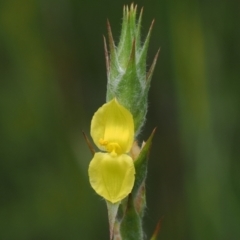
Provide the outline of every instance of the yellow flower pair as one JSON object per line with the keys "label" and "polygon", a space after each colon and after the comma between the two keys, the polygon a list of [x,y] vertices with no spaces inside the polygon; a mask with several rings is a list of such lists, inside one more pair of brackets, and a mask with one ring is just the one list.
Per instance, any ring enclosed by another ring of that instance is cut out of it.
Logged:
{"label": "yellow flower pair", "polygon": [[114,99],[99,108],[92,118],[91,127],[91,135],[94,142],[100,150],[105,152],[96,152],[90,163],[88,173],[89,173],[90,183],[93,188],[100,196],[113,203],[119,202],[129,194],[133,188],[135,177],[135,170],[133,160],[127,153],[130,151],[134,140],[134,124],[132,115],[128,110],[118,103],[116,99]]}

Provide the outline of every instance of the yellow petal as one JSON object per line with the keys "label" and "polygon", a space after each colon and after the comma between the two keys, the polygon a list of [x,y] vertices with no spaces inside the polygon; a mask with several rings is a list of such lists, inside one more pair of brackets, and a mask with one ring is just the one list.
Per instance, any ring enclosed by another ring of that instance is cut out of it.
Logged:
{"label": "yellow petal", "polygon": [[135,178],[135,170],[134,166],[133,161],[130,156],[124,154],[114,157],[108,153],[97,152],[90,163],[88,173],[89,173],[90,183],[94,190],[101,196],[107,200],[113,203],[119,202],[129,194],[132,190]]}
{"label": "yellow petal", "polygon": [[118,103],[116,99],[114,99],[100,107],[94,115],[92,119],[91,126],[91,135],[93,139],[95,144],[97,145],[100,150],[111,152],[113,149],[118,154],[126,153],[130,151],[133,141],[134,137],[134,124],[132,114],[124,107]]}

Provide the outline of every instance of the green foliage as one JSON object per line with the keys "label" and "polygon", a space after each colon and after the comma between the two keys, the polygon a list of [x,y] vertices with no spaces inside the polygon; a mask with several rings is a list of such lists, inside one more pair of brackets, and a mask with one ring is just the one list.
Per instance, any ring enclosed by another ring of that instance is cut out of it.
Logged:
{"label": "green foliage", "polygon": [[143,237],[142,222],[141,218],[137,212],[134,205],[134,200],[131,194],[130,195],[128,198],[127,208],[126,209],[125,214],[120,226],[120,229],[122,240],[143,240]]}
{"label": "green foliage", "polygon": [[[148,158],[155,130],[153,132],[141,150],[141,151],[134,163],[135,165],[136,173],[134,187],[131,194],[125,200],[121,202],[120,206],[107,202],[110,230],[110,239],[118,239],[120,236],[122,240],[142,240],[144,235],[142,223],[142,219],[144,215],[144,211],[146,206],[145,195],[145,182],[147,174],[147,168]],[[118,214],[115,213],[118,208]],[[115,220],[115,229],[113,226]]]}
{"label": "green foliage", "polygon": [[107,101],[109,101],[113,98],[116,97],[122,105],[129,109],[133,115],[135,128],[135,134],[138,135],[145,122],[145,119],[147,111],[148,93],[151,79],[155,66],[158,55],[158,52],[148,73],[146,71],[146,61],[149,42],[153,25],[153,21],[152,23],[147,36],[143,44],[141,44],[141,31],[142,10],[138,19],[136,18],[137,12],[137,7],[133,3],[130,7],[126,6],[123,10],[123,17],[121,34],[118,46],[116,48],[114,42],[109,22],[108,23],[108,32],[110,56],[108,57],[106,43],[105,46],[105,50],[107,69],[108,82],[107,87]]}

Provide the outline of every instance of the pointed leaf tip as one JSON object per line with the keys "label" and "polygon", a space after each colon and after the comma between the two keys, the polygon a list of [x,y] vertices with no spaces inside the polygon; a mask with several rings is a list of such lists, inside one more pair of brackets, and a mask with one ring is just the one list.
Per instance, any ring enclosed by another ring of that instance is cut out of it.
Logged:
{"label": "pointed leaf tip", "polygon": [[162,226],[163,216],[158,222],[155,229],[153,234],[150,240],[157,240],[157,238],[161,229]]}
{"label": "pointed leaf tip", "polygon": [[144,45],[147,44],[147,46],[148,46],[151,34],[155,21],[155,19],[153,19],[149,28],[149,30],[145,41]]}
{"label": "pointed leaf tip", "polygon": [[136,14],[137,11],[137,5],[136,3],[135,7],[133,3],[134,8],[135,9],[133,9]]}
{"label": "pointed leaf tip", "polygon": [[150,26],[149,30],[152,31],[153,25],[154,27],[155,19],[153,19]]}
{"label": "pointed leaf tip", "polygon": [[87,144],[89,149],[93,156],[95,153],[95,152],[94,148],[91,143],[86,134],[84,134],[86,133],[82,131],[84,138]]}
{"label": "pointed leaf tip", "polygon": [[115,45],[113,37],[110,23],[108,19],[107,20],[107,27],[109,42],[111,52],[114,48],[115,46]]}
{"label": "pointed leaf tip", "polygon": [[146,79],[147,82],[150,82],[152,76],[157,62],[158,57],[160,52],[160,48],[159,48],[155,56],[152,64],[147,74]]}
{"label": "pointed leaf tip", "polygon": [[157,129],[157,127],[155,127],[152,132],[146,143],[143,148],[147,145],[149,145],[150,146],[152,142],[152,140],[154,136]]}
{"label": "pointed leaf tip", "polygon": [[106,66],[107,76],[109,76],[110,66],[109,62],[109,58],[107,46],[106,40],[105,36],[103,36],[104,44],[104,50],[105,56]]}
{"label": "pointed leaf tip", "polygon": [[142,23],[141,22],[141,21],[143,13],[144,8],[142,7],[140,11],[138,21],[139,19],[138,24]]}

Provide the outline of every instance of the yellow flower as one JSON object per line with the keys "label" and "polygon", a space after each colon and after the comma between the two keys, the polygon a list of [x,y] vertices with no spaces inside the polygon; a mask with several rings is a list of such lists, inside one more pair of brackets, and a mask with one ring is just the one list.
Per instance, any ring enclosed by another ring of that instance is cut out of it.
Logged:
{"label": "yellow flower", "polygon": [[89,173],[90,183],[93,188],[100,196],[113,203],[119,202],[129,194],[132,190],[135,178],[135,170],[132,158],[127,154],[130,150],[132,146],[134,138],[134,128],[133,117],[129,111],[118,103],[116,99],[114,99],[99,108],[92,118],[91,127],[91,135],[94,142],[102,152],[97,152],[90,163],[88,173]]}

